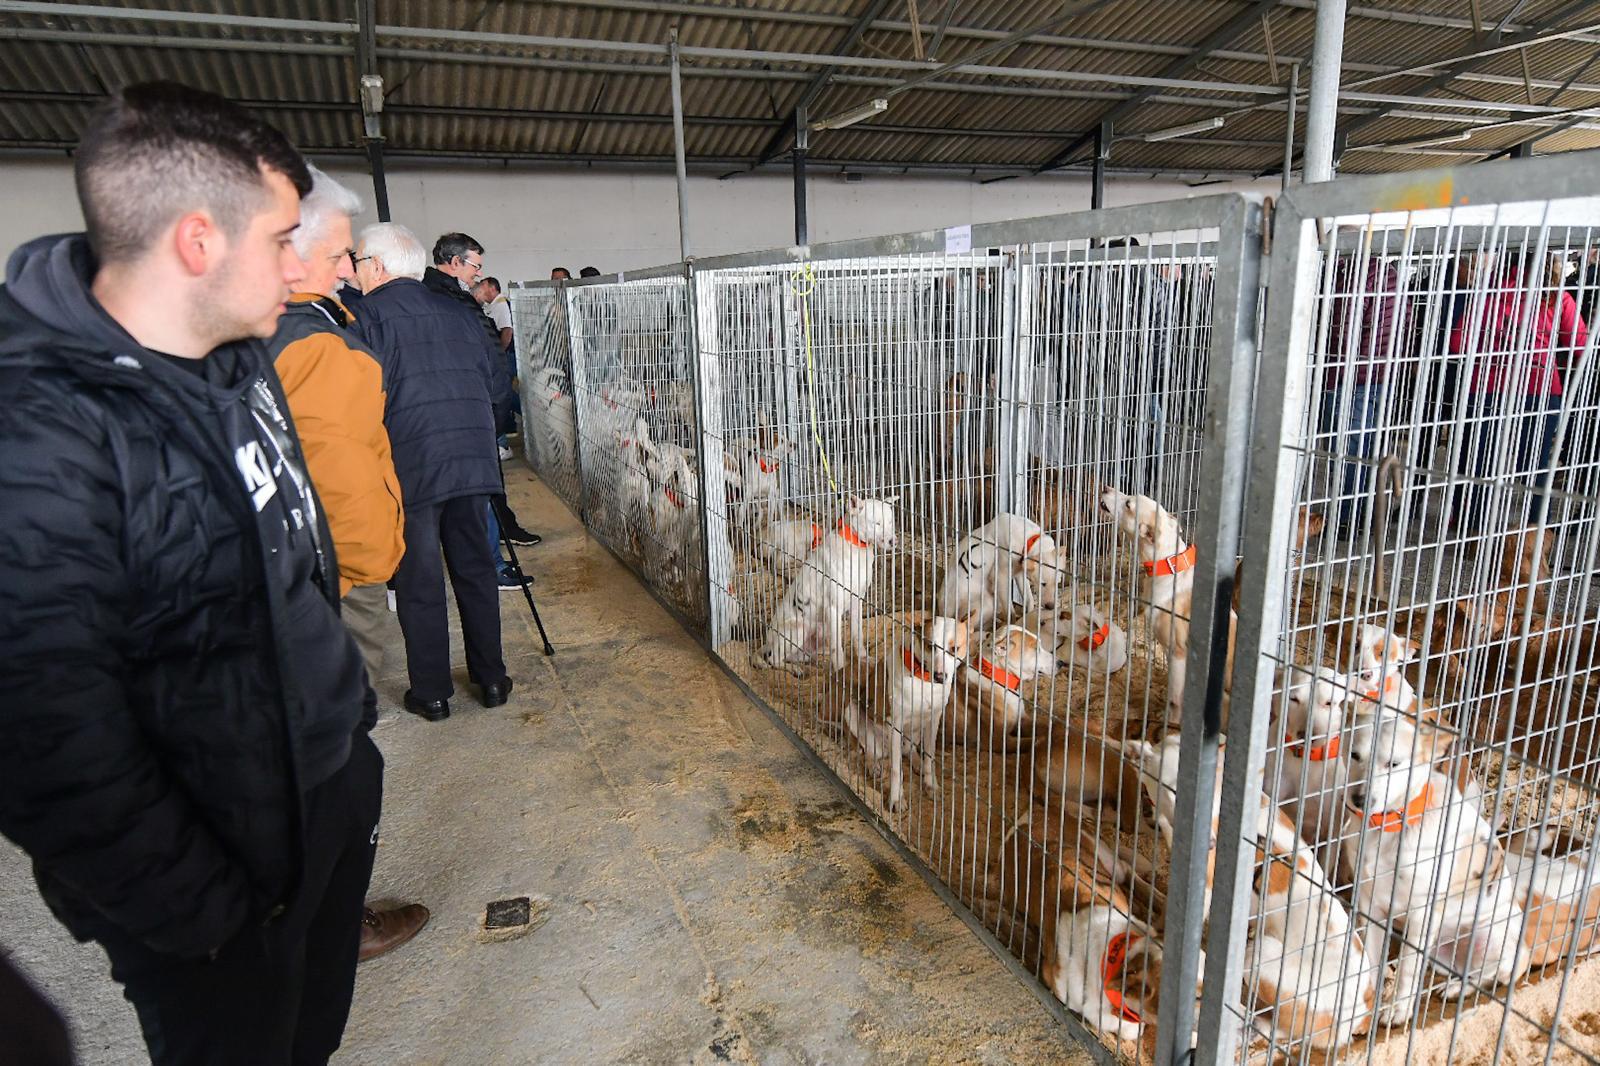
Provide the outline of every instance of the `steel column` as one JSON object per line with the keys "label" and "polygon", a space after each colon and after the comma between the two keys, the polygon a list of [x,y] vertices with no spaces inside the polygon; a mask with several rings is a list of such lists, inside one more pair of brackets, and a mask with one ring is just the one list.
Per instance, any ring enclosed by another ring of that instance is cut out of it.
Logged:
{"label": "steel column", "polygon": [[1109,125],[1103,123],[1095,130],[1094,141],[1094,155],[1092,167],[1091,190],[1091,209],[1098,210],[1104,207],[1105,166],[1109,155],[1111,140]]}
{"label": "steel column", "polygon": [[796,138],[793,153],[793,187],[795,219],[795,244],[801,246],[809,244],[808,209],[806,179],[806,165],[809,146],[808,116],[805,107],[796,108],[794,116]]}
{"label": "steel column", "polygon": [[670,32],[670,73],[676,174],[680,236],[680,255],[683,260],[690,259],[689,217],[681,78],[678,33],[677,28],[673,27]]}
{"label": "steel column", "polygon": [[1302,181],[1307,184],[1332,180],[1334,165],[1334,140],[1346,7],[1346,0],[1320,0],[1316,6],[1316,20],[1308,103],[1308,116],[1302,176]]}

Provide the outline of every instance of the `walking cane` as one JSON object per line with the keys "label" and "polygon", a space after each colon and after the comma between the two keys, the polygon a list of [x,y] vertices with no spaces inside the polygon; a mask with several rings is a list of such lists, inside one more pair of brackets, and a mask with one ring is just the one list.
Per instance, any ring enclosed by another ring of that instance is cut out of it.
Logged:
{"label": "walking cane", "polygon": [[[554,650],[544,627],[531,592],[528,579],[523,573],[513,544],[509,537],[505,522],[498,522],[501,540],[507,555],[509,568],[518,581],[543,643],[543,653],[547,656],[553,656]],[[501,470],[502,496],[505,491],[504,475]]]}

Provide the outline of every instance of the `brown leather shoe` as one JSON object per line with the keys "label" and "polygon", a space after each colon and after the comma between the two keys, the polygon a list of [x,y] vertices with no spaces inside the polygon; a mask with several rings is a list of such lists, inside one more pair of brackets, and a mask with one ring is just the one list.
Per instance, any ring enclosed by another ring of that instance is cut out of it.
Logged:
{"label": "brown leather shoe", "polygon": [[363,912],[358,962],[364,962],[388,952],[410,940],[427,924],[432,915],[426,906],[419,904],[407,904],[381,913],[365,907]]}

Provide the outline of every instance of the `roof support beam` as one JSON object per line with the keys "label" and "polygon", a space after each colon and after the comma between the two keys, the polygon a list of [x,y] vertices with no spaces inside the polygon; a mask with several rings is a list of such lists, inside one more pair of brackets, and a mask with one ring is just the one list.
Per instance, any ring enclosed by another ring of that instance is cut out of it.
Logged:
{"label": "roof support beam", "polygon": [[[1593,0],[1573,0],[1552,14],[1545,24],[1507,37],[1502,35],[1503,24],[1492,33],[1489,49],[1477,49],[1455,60],[1433,65],[1427,69],[1438,68],[1438,72],[1421,85],[1411,87],[1411,93],[1426,93],[1445,87],[1461,72],[1482,64],[1486,59],[1511,47],[1522,47],[1549,39],[1549,29],[1576,13],[1592,8]],[[1344,124],[1340,132],[1347,143],[1350,135],[1390,115],[1395,109],[1391,106],[1383,106],[1367,114]]]}
{"label": "roof support beam", "polygon": [[[1175,78],[1189,71],[1216,49],[1236,38],[1247,27],[1252,26],[1268,12],[1280,0],[1255,0],[1248,7],[1237,13],[1208,35],[1193,51],[1163,68],[1162,78]],[[1081,135],[1048,159],[1036,172],[1043,172],[1066,164],[1106,126],[1117,123],[1152,97],[1155,93],[1147,87],[1101,115],[1096,125],[1096,133]]]}
{"label": "roof support beam", "polygon": [[[796,131],[796,114],[807,111],[825,89],[834,75],[832,71],[825,69],[817,72],[797,100],[791,113],[777,128],[758,154],[754,166],[763,165],[781,154],[786,144]],[[853,50],[869,27],[880,16],[891,0],[869,0],[867,8],[856,19],[843,39],[833,50],[834,56],[844,56]]]}
{"label": "roof support beam", "polygon": [[[276,53],[349,57],[352,47],[345,43],[67,31],[45,28],[0,26],[0,40],[6,39],[135,47]],[[1489,111],[1535,116],[1519,123],[1537,127],[1571,114],[1569,109],[1513,103],[1344,92],[1340,98],[1354,102],[1410,105],[1411,110],[1391,112],[1396,116],[1453,124],[1481,125],[1497,121],[1482,114]],[[664,53],[653,62],[547,59],[540,56],[378,46],[377,58],[420,62],[461,63],[600,73],[610,72],[667,75]],[[1097,88],[1062,88],[986,82],[924,81],[917,89],[982,96],[990,95],[1064,99],[1120,101],[1127,93]],[[1283,91],[1277,87],[1152,78],[1121,78],[1122,82],[1168,88],[1218,90],[1277,97],[1258,106],[1264,111],[1284,108]],[[740,67],[687,66],[683,77],[719,78],[734,81],[809,81],[814,75],[801,71]],[[1082,85],[1105,83],[1104,73],[973,66],[964,72]],[[1165,93],[1150,98],[1150,102],[1226,111],[1238,106],[1218,98]],[[837,74],[834,83],[876,88],[905,85],[896,79],[864,74]],[[906,61],[840,59],[803,55],[792,56],[796,60],[832,59],[840,64],[920,66]],[[616,44],[555,37],[552,42],[579,51]],[[734,49],[719,49],[726,55],[766,57],[774,53],[749,53]],[[1416,110],[1419,105],[1431,108],[1461,108],[1476,113]],[[1340,113],[1361,117],[1368,109],[1344,107]],[[381,39],[387,28],[379,26],[376,32]]]}

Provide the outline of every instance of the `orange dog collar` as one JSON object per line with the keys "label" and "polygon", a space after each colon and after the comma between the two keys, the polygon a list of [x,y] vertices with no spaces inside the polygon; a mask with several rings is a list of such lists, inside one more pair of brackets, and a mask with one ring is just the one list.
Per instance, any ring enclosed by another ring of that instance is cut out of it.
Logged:
{"label": "orange dog collar", "polygon": [[1364,693],[1364,698],[1370,701],[1377,702],[1383,697],[1394,695],[1398,690],[1400,677],[1395,672],[1386,676],[1381,689],[1374,689]]}
{"label": "orange dog collar", "polygon": [[869,548],[868,543],[863,540],[844,519],[840,519],[837,527],[840,535],[846,542],[858,548]]}
{"label": "orange dog collar", "polygon": [[1141,1016],[1128,1006],[1121,988],[1121,979],[1130,944],[1142,937],[1138,934],[1126,931],[1110,938],[1101,963],[1101,975],[1105,998],[1125,1021],[1142,1024]]}
{"label": "orange dog collar", "polygon": [[1386,833],[1399,832],[1403,827],[1416,825],[1421,822],[1426,812],[1432,804],[1434,793],[1431,784],[1425,786],[1422,792],[1405,806],[1403,812],[1383,811],[1371,815],[1368,820],[1369,827],[1380,829]]}
{"label": "orange dog collar", "polygon": [[758,457],[758,467],[764,473],[774,473],[778,467],[777,460],[769,464],[764,458]]}
{"label": "orange dog collar", "polygon": [[1033,534],[1026,540],[1023,554],[1026,556],[1033,548],[1036,543],[1041,539],[1042,534]]}
{"label": "orange dog collar", "polygon": [[1197,546],[1193,544],[1178,554],[1159,560],[1141,563],[1147,575],[1154,576],[1172,576],[1191,569],[1197,562]]}
{"label": "orange dog collar", "polygon": [[986,659],[979,657],[978,666],[980,674],[1010,691],[1016,691],[1020,688],[1023,679],[1018,675],[1008,671]]}
{"label": "orange dog collar", "polygon": [[903,652],[903,660],[907,669],[915,679],[925,682],[936,682],[935,677],[914,655],[910,648],[905,648]]}
{"label": "orange dog collar", "polygon": [[1296,738],[1291,735],[1286,735],[1286,748],[1289,753],[1317,762],[1335,758],[1340,754],[1341,746],[1339,735],[1332,736],[1323,744],[1307,750],[1304,738]]}
{"label": "orange dog collar", "polygon": [[680,509],[685,508],[685,501],[668,486],[663,486],[663,492],[667,499],[676,507]]}
{"label": "orange dog collar", "polygon": [[823,528],[819,525],[813,522],[812,527],[812,541],[811,546],[813,550],[820,546],[824,538],[825,534]]}
{"label": "orange dog collar", "polygon": [[1098,629],[1087,637],[1077,642],[1078,646],[1087,651],[1091,651],[1102,646],[1108,638],[1110,630],[1110,623],[1104,623]]}

